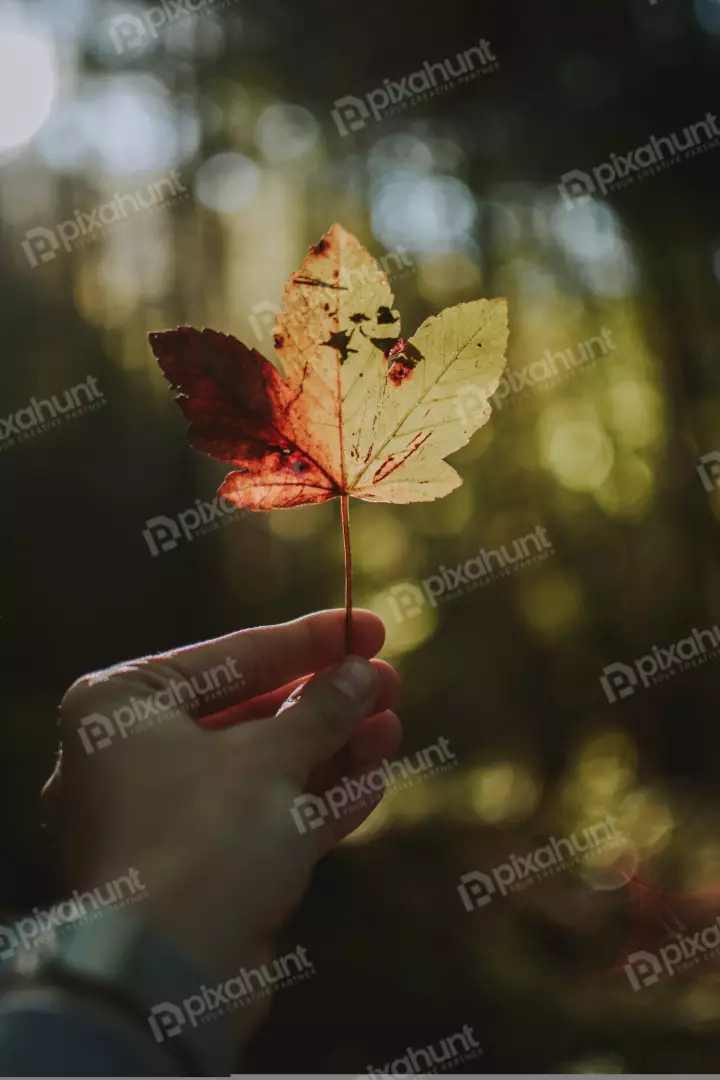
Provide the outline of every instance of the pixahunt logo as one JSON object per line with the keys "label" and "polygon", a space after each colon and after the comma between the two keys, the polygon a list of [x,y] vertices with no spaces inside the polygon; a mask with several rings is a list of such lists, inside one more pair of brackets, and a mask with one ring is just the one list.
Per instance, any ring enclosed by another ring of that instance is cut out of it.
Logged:
{"label": "pixahunt logo", "polygon": [[544,560],[555,552],[543,526],[537,526],[533,532],[497,549],[481,549],[479,554],[452,568],[441,565],[436,573],[422,580],[420,584],[405,582],[390,588],[388,600],[394,617],[398,622],[418,616],[427,604],[436,607],[441,603],[448,603],[511,574],[514,569],[520,569]]}
{"label": "pixahunt logo", "polygon": [[[67,252],[91,243],[102,234],[135,215],[156,209],[170,200],[187,194],[187,188],[183,185],[178,172],[174,171],[160,180],[148,183],[144,188],[122,195],[116,193],[109,201],[87,212],[75,210],[74,216],[58,224],[53,228],[38,226],[26,232],[22,247],[31,268],[55,259],[62,248]],[[163,192],[163,185],[167,185],[167,191]]]}
{"label": "pixahunt logo", "polygon": [[152,1007],[148,1019],[154,1037],[158,1043],[179,1035],[188,1022],[192,1028],[244,1007],[278,990],[287,988],[311,977],[315,972],[314,966],[307,958],[307,950],[299,945],[295,950],[274,961],[272,969],[267,965],[249,970],[243,967],[237,975],[213,987],[201,986],[198,993],[184,999],[179,1003],[163,1002]]}
{"label": "pixahunt logo", "polygon": [[339,784],[325,792],[322,797],[310,794],[303,794],[295,799],[290,811],[299,833],[303,834],[321,827],[329,816],[336,820],[343,816],[376,802],[380,793],[391,787],[396,791],[410,786],[419,775],[425,778],[448,770],[457,764],[456,755],[450,750],[448,740],[441,736],[437,743],[415,753],[415,762],[408,756],[397,761],[383,760],[380,766],[358,779],[344,777]]}
{"label": "pixahunt logo", "polygon": [[718,480],[720,476],[720,452],[716,451],[712,451],[704,455],[700,460],[700,464],[698,467],[698,473],[704,488],[709,493],[713,492],[720,484]]}
{"label": "pixahunt logo", "polygon": [[562,176],[559,190],[567,208],[571,209],[577,205],[586,202],[598,191],[603,195],[612,190],[619,190],[632,184],[635,180],[658,174],[680,161],[720,147],[720,130],[717,125],[717,115],[708,112],[703,120],[684,128],[681,137],[676,134],[658,137],[652,134],[648,143],[621,156],[611,152],[610,159],[592,168],[591,173],[576,169],[569,171]]}
{"label": "pixahunt logo", "polygon": [[[453,1068],[478,1057],[483,1053],[470,1025],[465,1024],[461,1031],[442,1039],[438,1047],[433,1044],[418,1049],[407,1047],[403,1055],[379,1068],[371,1065],[366,1066],[366,1073],[375,1080],[390,1076],[422,1076]],[[364,1075],[355,1080],[365,1080]]]}
{"label": "pixahunt logo", "polygon": [[67,420],[76,418],[98,409],[107,403],[104,395],[98,388],[97,379],[89,375],[86,380],[63,392],[62,398],[55,394],[50,398],[44,399],[31,398],[30,403],[0,421],[0,451],[8,449],[37,436],[43,434]]}
{"label": "pixahunt logo", "polygon": [[161,3],[151,6],[141,14],[119,14],[109,19],[106,24],[116,52],[120,55],[127,50],[135,50],[147,44],[148,39],[157,39],[159,31],[168,25],[211,10],[216,11],[230,5],[235,0],[161,0]]}
{"label": "pixahunt logo", "polygon": [[[253,306],[249,320],[253,334],[258,342],[266,341],[272,333],[276,318],[283,311],[279,305],[271,301],[263,301]],[[416,270],[414,261],[404,248],[400,246],[376,260],[380,268],[390,281],[396,282]],[[353,290],[373,281],[373,271],[368,267],[355,267],[341,266],[339,270],[339,282],[331,286],[333,290]]]}
{"label": "pixahunt logo", "polygon": [[[600,334],[581,342],[576,346],[553,353],[548,349],[539,360],[534,361],[520,369],[508,370],[501,378],[497,388],[491,396],[491,404],[501,411],[508,399],[515,401],[528,390],[546,389],[592,366],[598,361],[606,357],[617,348],[610,330],[604,328]],[[459,417],[464,424],[472,418],[489,415],[488,398],[475,384],[467,384],[459,395],[455,407]]]}
{"label": "pixahunt logo", "polygon": [[521,856],[510,855],[509,860],[487,872],[471,871],[461,876],[458,892],[465,910],[469,912],[489,904],[495,894],[505,897],[508,893],[520,891],[537,882],[565,870],[579,861],[588,851],[597,852],[624,842],[624,837],[617,831],[614,817],[606,814],[604,820],[583,830],[581,834],[559,839],[551,837],[545,845]]}
{"label": "pixahunt logo", "polygon": [[710,925],[691,935],[678,934],[676,941],[661,948],[657,954],[642,950],[629,955],[624,970],[635,993],[656,983],[665,976],[671,977],[707,961],[720,956],[720,917],[717,917]]}
{"label": "pixahunt logo", "polygon": [[204,672],[202,676],[197,675],[189,679],[172,679],[164,689],[140,698],[132,696],[127,704],[115,709],[110,716],[94,713],[82,719],[78,732],[86,753],[91,754],[110,745],[117,734],[124,740],[131,734],[141,732],[182,712],[191,712],[197,707],[225,697],[236,688],[244,685],[245,681],[233,658],[227,657],[225,662]]}
{"label": "pixahunt logo", "polygon": [[370,91],[362,97],[346,96],[336,100],[331,114],[341,136],[365,127],[371,117],[376,121],[404,110],[409,105],[414,105],[448,91],[452,87],[469,81],[497,70],[499,65],[488,41],[482,38],[478,45],[457,54],[455,58],[433,63],[425,61],[422,67],[396,82],[387,79],[383,80],[383,86]]}
{"label": "pixahunt logo", "polygon": [[116,910],[144,898],[145,888],[136,869],[130,867],[128,874],[93,890],[84,892],[75,890],[70,898],[49,909],[33,908],[32,913],[19,920],[10,927],[0,924],[0,961],[9,961],[19,949],[27,950],[45,945],[53,946],[58,933],[91,921],[110,909]]}
{"label": "pixahunt logo", "polygon": [[714,659],[720,655],[720,628],[716,624],[713,628],[701,630],[693,628],[691,635],[664,648],[653,646],[651,652],[633,661],[630,665],[619,662],[604,667],[600,681],[608,702],[612,704],[635,693],[640,683],[645,688],[673,677]]}
{"label": "pixahunt logo", "polygon": [[152,556],[154,557],[178,547],[180,543],[217,530],[243,516],[247,512],[223,497],[217,497],[210,502],[196,499],[193,507],[185,510],[173,517],[162,515],[146,520],[143,536]]}

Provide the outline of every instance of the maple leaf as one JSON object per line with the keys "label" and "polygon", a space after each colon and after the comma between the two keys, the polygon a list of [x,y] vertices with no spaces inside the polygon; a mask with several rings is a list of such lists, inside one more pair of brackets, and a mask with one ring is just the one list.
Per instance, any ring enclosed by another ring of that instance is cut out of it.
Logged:
{"label": "maple leaf", "polygon": [[[497,388],[504,365],[508,332],[506,302],[501,299],[464,302],[427,319],[409,341],[400,338],[400,320],[386,275],[359,241],[336,223],[311,251],[286,286],[284,307],[274,327],[275,364],[229,335],[186,327],[150,334],[150,345],[188,421],[190,445],[236,467],[225,479],[217,494],[251,511],[283,508],[341,498],[349,598],[350,566],[347,498],[396,503],[435,500],[457,487],[463,480],[443,458],[463,446],[490,415],[489,397]],[[468,397],[473,400],[473,409],[463,407]]]}

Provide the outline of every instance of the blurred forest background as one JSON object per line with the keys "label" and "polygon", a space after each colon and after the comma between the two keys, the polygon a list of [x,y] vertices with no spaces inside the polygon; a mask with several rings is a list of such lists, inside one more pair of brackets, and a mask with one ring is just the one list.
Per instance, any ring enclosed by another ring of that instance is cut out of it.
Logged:
{"label": "blurred forest background", "polygon": [[[343,603],[339,504],[262,515],[240,514],[182,533],[197,499],[210,503],[227,469],[188,448],[185,423],[147,346],[146,333],[185,322],[229,332],[268,353],[286,278],[335,219],[384,260],[407,335],[428,315],[463,300],[506,295],[510,305],[512,386],[472,444],[453,458],[465,484],[437,505],[351,507],[357,601],[384,614],[388,656],[402,671],[406,755],[447,738],[459,765],[391,795],[360,832],[323,863],[287,940],[305,945],[319,975],[280,997],[243,1066],[249,1071],[360,1072],[471,1026],[484,1053],[464,1071],[715,1071],[720,1055],[720,969],[717,958],[635,993],[621,967],[633,949],[657,949],[720,915],[718,658],[611,703],[599,680],[605,666],[642,656],[720,621],[720,495],[697,474],[701,456],[720,450],[720,142],[582,202],[562,197],[560,180],[719,113],[720,3],[716,0],[490,0],[343,5],[327,0],[237,0],[196,5],[79,0],[0,2],[0,417],[95,378],[99,406],[22,440],[1,442],[3,590],[2,862],[0,904],[5,914],[52,896],[39,831],[38,789],[54,763],[56,702],[74,677],[126,658]],[[622,852],[603,853],[469,913],[458,898],[458,880],[597,822],[614,813],[626,840]],[[477,45],[483,38],[497,59],[491,70],[352,126],[335,121],[333,108]],[[552,547],[546,558],[431,604],[420,582],[542,526]],[[552,378],[536,363],[602,335],[611,346]],[[106,208],[128,193],[153,205],[120,215]]]}

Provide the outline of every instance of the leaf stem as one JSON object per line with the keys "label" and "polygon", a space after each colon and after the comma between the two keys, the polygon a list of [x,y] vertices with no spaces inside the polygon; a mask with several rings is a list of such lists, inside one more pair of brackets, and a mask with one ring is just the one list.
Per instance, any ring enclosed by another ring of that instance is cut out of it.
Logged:
{"label": "leaf stem", "polygon": [[346,493],[340,496],[341,506],[341,514],[344,548],[345,572],[345,648],[346,654],[350,654],[351,646],[352,614],[352,561],[349,522],[349,497]]}

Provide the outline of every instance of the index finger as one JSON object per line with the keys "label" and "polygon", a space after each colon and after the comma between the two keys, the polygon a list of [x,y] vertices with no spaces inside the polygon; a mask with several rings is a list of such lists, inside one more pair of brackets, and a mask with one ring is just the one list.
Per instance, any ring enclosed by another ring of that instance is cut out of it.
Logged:
{"label": "index finger", "polygon": [[[229,704],[235,704],[268,692],[299,678],[339,662],[345,655],[345,612],[339,608],[315,613],[287,623],[241,630],[228,635],[148,658],[147,663],[150,668],[155,664],[163,669],[170,665],[185,679],[198,677],[232,659],[242,678],[242,683],[233,694]],[[381,649],[386,635],[382,620],[372,612],[362,609],[352,609],[351,653],[370,660]]]}

